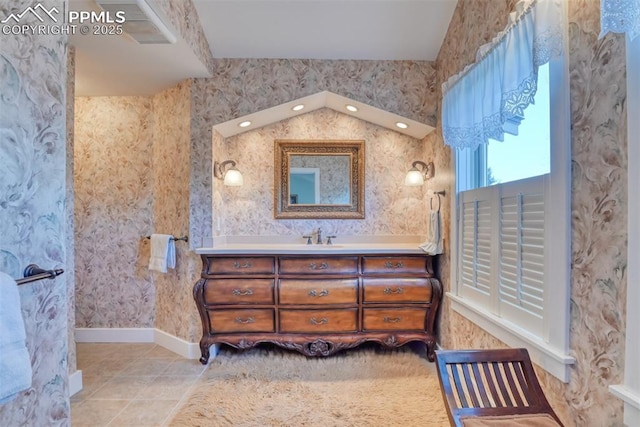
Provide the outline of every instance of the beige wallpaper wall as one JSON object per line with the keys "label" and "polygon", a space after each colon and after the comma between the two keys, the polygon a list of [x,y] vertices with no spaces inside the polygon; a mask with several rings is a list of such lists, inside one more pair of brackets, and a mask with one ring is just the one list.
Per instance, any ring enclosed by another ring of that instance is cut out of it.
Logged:
{"label": "beige wallpaper wall", "polygon": [[[243,187],[223,187],[221,191],[225,210],[224,235],[292,235],[300,237],[300,242],[305,243],[301,236],[321,227],[326,235],[337,235],[336,243],[340,241],[340,235],[379,234],[426,234],[426,221],[424,191],[422,187],[408,187],[403,184],[405,175],[413,160],[422,159],[423,145],[421,141],[326,108],[302,115],[229,138],[224,143],[228,157],[237,161],[237,167],[243,172],[244,182]],[[365,206],[366,218],[362,220],[275,220],[273,208],[274,190],[274,139],[340,139],[365,141]],[[214,150],[214,159],[219,160],[223,159]]]}
{"label": "beige wallpaper wall", "polygon": [[74,166],[74,134],[75,80],[75,49],[69,46],[67,58],[67,84],[66,99],[67,103],[66,120],[66,174],[65,178],[66,198],[65,210],[67,226],[66,246],[67,260],[67,271],[70,273],[65,275],[67,286],[68,328],[68,368],[70,373],[74,373],[77,369],[75,334],[75,274],[71,274],[75,269],[75,258],[73,255],[75,252],[75,228],[74,213],[75,207]]}
{"label": "beige wallpaper wall", "polygon": [[[13,400],[0,406],[0,426],[68,426],[70,414],[67,359],[68,349],[68,281],[66,275],[72,274],[74,264],[67,264],[68,230],[68,217],[65,204],[67,193],[65,187],[67,160],[66,144],[67,40],[65,35],[40,36],[24,35],[2,35],[0,51],[0,270],[16,278],[21,277],[26,266],[34,262],[45,268],[65,268],[65,274],[53,280],[45,280],[20,286],[20,304],[25,327],[33,374],[31,387]],[[33,3],[29,1],[0,1],[0,16],[5,17],[12,13],[19,13]],[[28,14],[20,23],[36,25],[38,21]],[[62,1],[47,1],[44,6],[62,8]]]}
{"label": "beige wallpaper wall", "polygon": [[[189,222],[189,158],[190,95],[191,83],[186,81],[153,97],[153,114],[155,119],[153,145],[153,216],[155,233],[172,234],[176,237],[188,236]],[[200,274],[201,266],[199,257],[190,252],[188,243],[176,240],[176,270],[171,269],[165,274],[152,271],[152,279],[156,290],[155,313],[155,327],[171,335],[195,342],[199,340],[197,333],[200,327],[192,296],[192,289]]]}
{"label": "beige wallpaper wall", "polygon": [[76,98],[75,126],[76,258],[76,327],[154,327],[155,291],[148,268],[148,242],[143,237],[153,233],[153,131],[154,119],[152,114],[153,100],[147,97],[95,97],[91,98]]}
{"label": "beige wallpaper wall", "polygon": [[161,13],[165,15],[169,21],[177,31],[180,38],[182,38],[206,67],[212,72],[214,68],[213,63],[213,57],[209,46],[203,31],[198,14],[191,0],[149,0]]}
{"label": "beige wallpaper wall", "polygon": [[[569,5],[569,50],[572,116],[572,246],[571,351],[578,361],[572,370],[570,384],[564,384],[539,370],[545,389],[552,404],[567,426],[622,426],[622,403],[608,392],[608,385],[621,382],[624,369],[624,349],[626,285],[626,200],[627,194],[625,49],[623,39],[617,36],[608,36],[599,41],[599,2],[588,0],[570,0]],[[506,25],[507,15],[515,2],[510,0],[459,0],[456,10],[437,63],[439,82],[459,71],[472,60],[478,46],[488,41]],[[444,348],[482,348],[504,346],[495,339],[452,311],[446,299],[441,315],[440,340]],[[433,136],[437,141],[437,167],[448,168],[449,162],[439,128]],[[448,266],[446,256],[441,266],[441,273],[446,290],[450,289]]]}

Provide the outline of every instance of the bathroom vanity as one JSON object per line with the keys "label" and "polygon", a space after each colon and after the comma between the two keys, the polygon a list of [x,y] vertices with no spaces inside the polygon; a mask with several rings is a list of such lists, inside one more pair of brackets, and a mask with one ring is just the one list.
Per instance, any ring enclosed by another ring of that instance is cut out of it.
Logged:
{"label": "bathroom vanity", "polygon": [[311,356],[329,356],[341,350],[357,346],[367,341],[373,341],[389,347],[398,347],[414,340],[426,343],[428,360],[433,361],[436,341],[435,330],[438,309],[442,296],[442,285],[434,273],[434,257],[425,254],[415,245],[341,245],[332,246],[278,245],[228,245],[217,248],[198,249],[203,265],[201,279],[194,285],[193,294],[202,321],[203,333],[200,343],[202,364],[208,363],[210,345],[224,343],[240,349],[250,348],[260,343],[270,343]]}

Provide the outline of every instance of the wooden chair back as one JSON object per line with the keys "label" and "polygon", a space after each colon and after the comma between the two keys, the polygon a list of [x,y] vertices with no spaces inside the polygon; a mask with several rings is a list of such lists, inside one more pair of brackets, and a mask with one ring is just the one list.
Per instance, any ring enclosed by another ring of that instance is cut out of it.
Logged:
{"label": "wooden chair back", "polygon": [[485,350],[436,351],[435,356],[443,398],[447,407],[449,418],[452,426],[463,427],[461,417],[471,417],[538,414],[549,414],[561,427],[562,424],[545,397],[538,380],[526,349],[492,349]]}

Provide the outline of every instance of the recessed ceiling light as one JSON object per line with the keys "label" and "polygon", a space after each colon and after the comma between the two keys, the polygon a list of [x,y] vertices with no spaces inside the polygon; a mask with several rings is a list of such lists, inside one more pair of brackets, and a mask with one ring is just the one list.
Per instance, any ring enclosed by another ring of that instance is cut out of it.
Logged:
{"label": "recessed ceiling light", "polygon": [[344,107],[348,110],[352,112],[357,112],[358,110],[359,109],[355,106],[348,104]]}
{"label": "recessed ceiling light", "polygon": [[409,127],[406,123],[402,122],[396,122],[395,126],[401,129],[407,129]]}
{"label": "recessed ceiling light", "polygon": [[242,128],[250,126],[253,123],[250,121],[244,121],[238,124],[238,126]]}
{"label": "recessed ceiling light", "polygon": [[293,112],[294,111],[299,111],[303,109],[305,107],[304,104],[299,104],[292,107]]}

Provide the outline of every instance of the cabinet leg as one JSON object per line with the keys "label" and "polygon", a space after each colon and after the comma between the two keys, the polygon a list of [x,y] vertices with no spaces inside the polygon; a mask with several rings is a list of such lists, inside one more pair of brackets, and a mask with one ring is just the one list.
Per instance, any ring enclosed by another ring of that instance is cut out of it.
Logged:
{"label": "cabinet leg", "polygon": [[210,353],[209,351],[210,345],[204,343],[200,343],[201,354],[201,358],[198,360],[204,365],[208,364]]}
{"label": "cabinet leg", "polygon": [[428,341],[424,344],[426,344],[426,352],[427,358],[430,362],[434,362],[435,360],[435,351],[436,345],[435,341]]}

